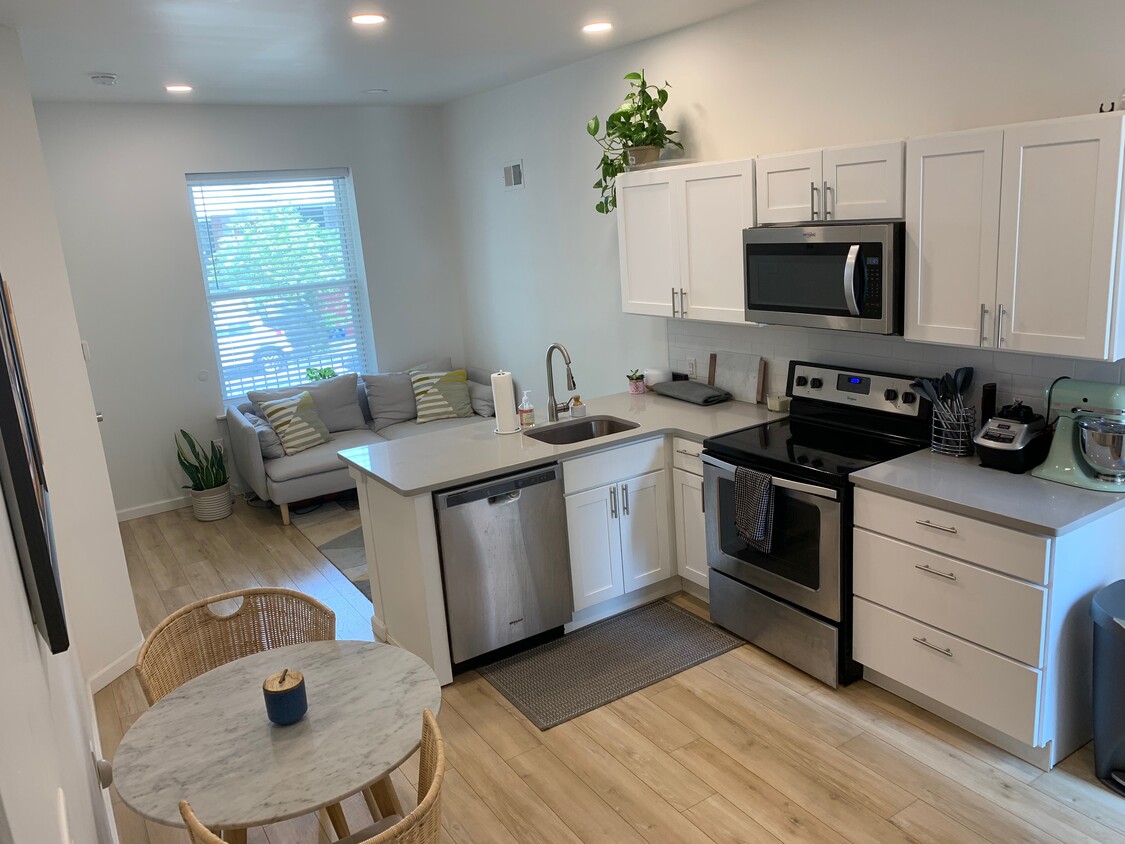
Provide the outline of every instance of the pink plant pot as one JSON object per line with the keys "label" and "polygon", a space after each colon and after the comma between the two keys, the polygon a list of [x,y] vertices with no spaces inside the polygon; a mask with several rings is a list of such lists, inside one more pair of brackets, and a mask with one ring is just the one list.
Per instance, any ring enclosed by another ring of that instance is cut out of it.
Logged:
{"label": "pink plant pot", "polygon": [[639,380],[635,381],[631,380],[628,382],[629,386],[629,392],[633,395],[643,395],[645,392],[645,385],[643,380]]}

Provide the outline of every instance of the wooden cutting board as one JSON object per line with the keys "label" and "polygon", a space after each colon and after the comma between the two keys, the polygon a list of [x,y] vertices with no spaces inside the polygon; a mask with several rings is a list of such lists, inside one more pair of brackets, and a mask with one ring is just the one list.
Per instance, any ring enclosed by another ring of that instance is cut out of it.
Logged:
{"label": "wooden cutting board", "polygon": [[764,371],[764,362],[762,356],[728,352],[717,352],[715,385],[730,392],[736,400],[752,403],[763,401],[761,390],[765,387]]}

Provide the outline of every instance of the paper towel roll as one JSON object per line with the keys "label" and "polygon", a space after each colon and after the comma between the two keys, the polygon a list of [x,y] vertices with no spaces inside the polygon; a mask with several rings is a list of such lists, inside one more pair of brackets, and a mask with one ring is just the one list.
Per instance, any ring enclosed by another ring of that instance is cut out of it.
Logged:
{"label": "paper towel roll", "polygon": [[668,369],[648,368],[644,372],[644,380],[646,385],[651,387],[658,383],[668,382],[672,380],[672,370]]}
{"label": "paper towel roll", "polygon": [[504,371],[499,371],[491,375],[491,381],[495,411],[496,425],[497,432],[503,434],[514,433],[520,430],[516,408],[513,382],[511,373]]}

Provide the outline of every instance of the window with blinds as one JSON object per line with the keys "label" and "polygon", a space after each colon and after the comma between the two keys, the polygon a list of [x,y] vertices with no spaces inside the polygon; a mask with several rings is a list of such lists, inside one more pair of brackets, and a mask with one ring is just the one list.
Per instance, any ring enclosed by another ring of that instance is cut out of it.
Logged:
{"label": "window with blinds", "polygon": [[369,315],[350,177],[346,170],[223,174],[188,174],[187,181],[224,399],[243,397],[248,390],[286,387],[308,381],[307,369],[331,367],[338,373],[371,371]]}

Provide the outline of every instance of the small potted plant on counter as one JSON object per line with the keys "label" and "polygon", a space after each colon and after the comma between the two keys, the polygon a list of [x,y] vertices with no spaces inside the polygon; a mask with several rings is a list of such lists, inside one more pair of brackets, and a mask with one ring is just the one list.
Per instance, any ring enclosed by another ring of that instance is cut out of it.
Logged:
{"label": "small potted plant on counter", "polygon": [[644,375],[635,369],[627,375],[629,384],[629,393],[635,395],[643,395],[646,390],[644,380]]}
{"label": "small potted plant on counter", "polygon": [[682,150],[683,145],[672,137],[677,131],[668,129],[658,114],[668,101],[667,81],[663,87],[648,84],[642,71],[628,73],[624,78],[632,87],[624,101],[605,121],[604,132],[599,138],[601,124],[596,114],[587,125],[587,132],[604,150],[597,168],[601,176],[593,187],[602,195],[595,207],[599,213],[609,214],[616,206],[615,178],[628,168],[655,162],[665,146],[674,146]]}
{"label": "small potted plant on counter", "polygon": [[212,440],[209,453],[205,452],[187,431],[181,429],[182,445],[179,437],[175,437],[178,462],[190,481],[184,488],[190,489],[194,516],[201,521],[210,521],[225,518],[232,513],[232,502],[228,475],[221,446]]}

